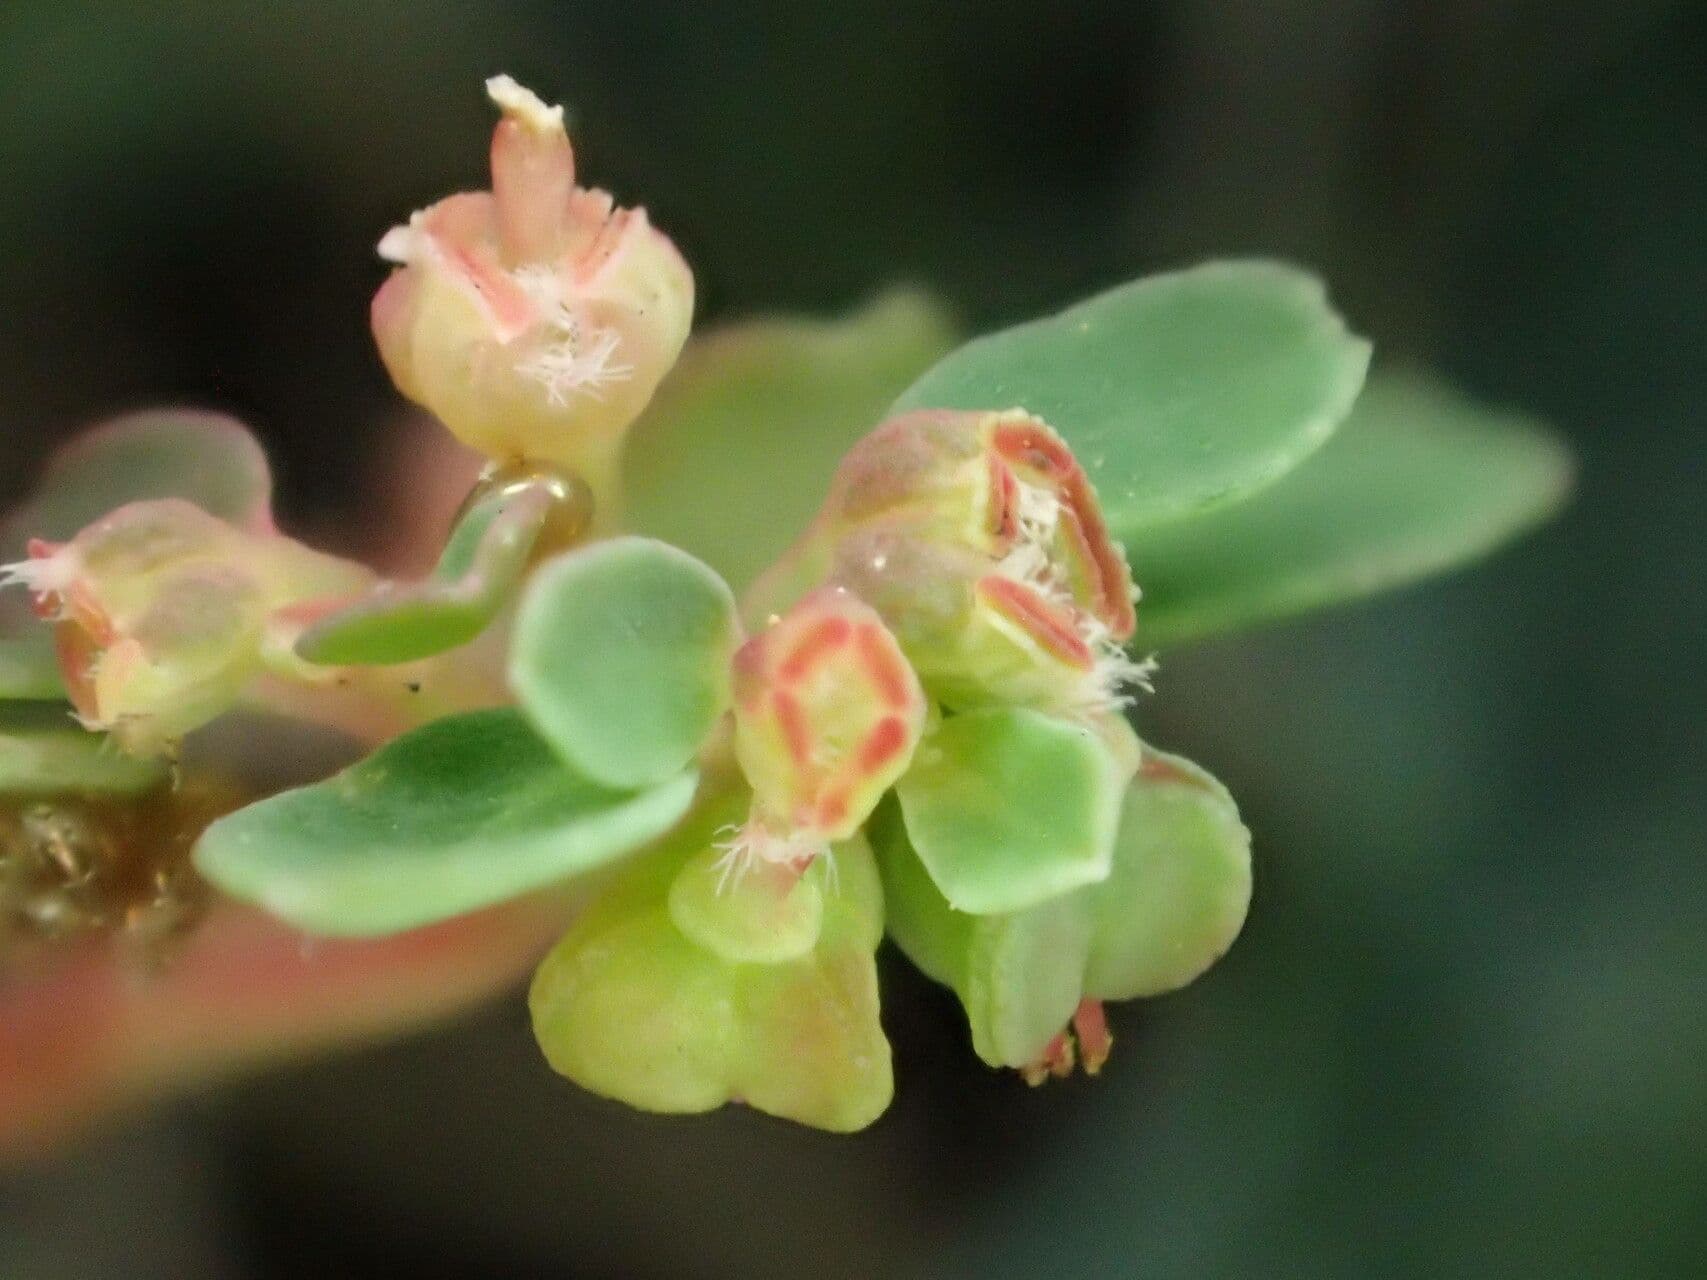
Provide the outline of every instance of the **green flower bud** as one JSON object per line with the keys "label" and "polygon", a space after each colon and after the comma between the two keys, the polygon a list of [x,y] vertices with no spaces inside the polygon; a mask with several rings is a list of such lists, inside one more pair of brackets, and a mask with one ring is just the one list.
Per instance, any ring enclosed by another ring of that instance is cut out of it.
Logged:
{"label": "green flower bud", "polygon": [[40,616],[53,622],[62,673],[72,703],[87,727],[108,731],[123,748],[136,754],[154,754],[227,709],[274,662],[290,668],[296,665],[278,636],[299,630],[303,605],[352,595],[369,587],[373,575],[362,567],[319,553],[272,531],[239,529],[179,499],[131,503],[94,522],[65,544],[32,541],[29,560],[5,567],[6,579],[29,588]]}
{"label": "green flower bud", "polygon": [[1069,714],[1094,714],[1124,705],[1126,685],[1146,683],[1150,666],[1128,658],[1122,646],[1133,634],[1135,589],[1122,554],[1107,532],[1094,491],[1064,441],[1044,423],[1019,409],[1002,412],[921,411],[896,418],[876,430],[848,452],[818,521],[777,578],[808,566],[867,601],[884,617],[930,693],[952,708],[1013,704]]}
{"label": "green flower bud", "polygon": [[886,1108],[893,1092],[890,1052],[879,1022],[874,954],[882,932],[882,893],[870,851],[859,838],[837,846],[833,865],[820,858],[804,875],[765,866],[720,885],[712,833],[739,805],[711,804],[659,850],[628,870],[565,935],[540,966],[529,994],[535,1035],[552,1067],[584,1088],[644,1110],[677,1113],[707,1111],[732,1101],[818,1128],[847,1132],[867,1126]]}

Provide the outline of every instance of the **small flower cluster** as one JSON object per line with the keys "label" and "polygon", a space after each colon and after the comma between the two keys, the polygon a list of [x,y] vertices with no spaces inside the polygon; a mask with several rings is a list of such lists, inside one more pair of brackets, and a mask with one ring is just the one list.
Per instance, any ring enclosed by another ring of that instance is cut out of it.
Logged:
{"label": "small flower cluster", "polygon": [[[414,721],[512,701],[520,708],[438,718],[329,782],[263,801],[212,826],[196,861],[220,889],[325,932],[379,932],[424,924],[540,888],[633,852],[540,966],[530,994],[536,1035],[553,1066],[588,1088],[648,1109],[693,1112],[734,1100],[830,1130],[858,1129],[880,1115],[892,1093],[890,1054],[880,1023],[874,953],[885,934],[962,999],[977,1053],[1034,1081],[1105,1062],[1111,1041],[1101,1002],[1172,989],[1204,970],[1238,933],[1249,896],[1249,839],[1227,794],[1198,769],[1143,746],[1123,714],[1153,666],[1130,655],[1139,593],[1090,480],[1061,433],[1025,408],[923,409],[894,415],[846,452],[816,519],[748,594],[744,633],[732,591],[709,567],[659,542],[617,537],[621,446],[684,347],[694,306],[692,273],[644,214],[578,185],[562,111],[498,76],[490,191],[450,196],[385,235],[379,253],[395,267],[373,301],[373,333],[396,385],[492,462],[428,583],[404,587],[284,537],[262,508],[245,518],[169,498],[125,504],[63,542],[36,541],[9,571],[54,628],[65,691],[82,722],[134,754],[158,753],[233,705],[255,702],[387,737]],[[490,645],[468,643],[514,607],[508,695],[491,680]]]}

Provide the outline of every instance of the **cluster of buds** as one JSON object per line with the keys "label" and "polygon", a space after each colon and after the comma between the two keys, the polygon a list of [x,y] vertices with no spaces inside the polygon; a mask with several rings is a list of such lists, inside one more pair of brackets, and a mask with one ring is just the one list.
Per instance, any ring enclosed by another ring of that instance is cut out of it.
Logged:
{"label": "cluster of buds", "polygon": [[[736,751],[757,796],[755,815],[731,844],[731,858],[769,849],[775,861],[821,849],[830,821],[815,806],[828,797],[831,816],[864,822],[886,790],[899,782],[902,796],[938,783],[903,780],[916,752],[934,757],[933,731],[959,717],[1007,709],[1057,722],[1095,757],[1090,804],[1102,811],[1095,855],[1059,872],[1040,871],[1037,904],[998,916],[1023,937],[1027,912],[1058,915],[1079,895],[1097,895],[1114,862],[1115,821],[1124,788],[1140,773],[1143,751],[1120,712],[1149,680],[1154,664],[1129,657],[1138,593],[1122,551],[1109,534],[1092,485],[1067,444],[1048,424],[1020,408],[1003,411],[918,411],[899,416],[873,431],[845,456],[818,519],[754,594],[767,604],[807,591],[748,646],[737,675]],[[1100,1002],[1088,994],[1061,1008],[1052,991],[1044,1020],[1017,1036],[988,1031],[974,1018],[974,1041],[992,1062],[1016,1067],[1033,1082],[1069,1071],[1076,1056],[1091,1072],[1101,1067],[1111,1044]],[[970,935],[960,915],[923,876],[907,883],[939,904],[927,912],[904,912],[903,948],[933,950],[944,935],[959,949]],[[916,858],[903,833],[878,850],[884,863]],[[885,688],[912,709],[906,718],[883,720]],[[857,776],[859,805],[846,808],[838,768]],[[848,638],[857,634],[883,637],[867,658]],[[975,958],[964,956],[948,969],[964,984]],[[1023,987],[1034,977],[1011,971],[1001,981]],[[1056,987],[1082,992],[1083,976]]]}
{"label": "cluster of buds", "polygon": [[1132,660],[1123,648],[1134,632],[1136,590],[1121,550],[1109,536],[1089,480],[1065,443],[1047,424],[1020,409],[1002,412],[920,411],[897,417],[865,438],[845,457],[822,513],[782,572],[806,565],[870,603],[888,623],[930,694],[952,709],[1015,704],[1080,717],[1115,711],[1127,703],[1132,686],[1147,686],[1150,665]]}
{"label": "cluster of buds", "polygon": [[488,93],[502,113],[491,146],[492,191],[455,194],[417,213],[383,237],[378,252],[397,268],[372,301],[372,324],[380,352],[398,388],[441,420],[463,442],[501,464],[525,460],[553,463],[579,473],[602,500],[611,494],[617,453],[624,433],[645,407],[686,341],[693,310],[693,277],[671,240],[651,226],[643,209],[620,209],[607,192],[576,186],[573,154],[560,106],[549,106],[505,75],[488,81]]}

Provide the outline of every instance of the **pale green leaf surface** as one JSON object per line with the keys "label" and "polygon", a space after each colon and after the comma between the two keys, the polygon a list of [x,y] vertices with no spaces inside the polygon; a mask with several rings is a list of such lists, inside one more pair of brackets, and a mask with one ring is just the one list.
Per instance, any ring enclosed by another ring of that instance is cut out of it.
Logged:
{"label": "pale green leaf surface", "polygon": [[879,808],[870,829],[883,880],[888,930],[900,948],[924,973],[956,991],[966,1011],[974,1048],[991,1066],[1020,1067],[1035,1062],[1084,998],[1114,1000],[1161,994],[1193,980],[1226,951],[1242,927],[1251,894],[1250,838],[1229,795],[1212,777],[1188,761],[1144,747],[1144,764],[1126,787],[1108,878],[1013,912],[975,915],[953,909],[932,880],[892,805]]}
{"label": "pale green leaf surface", "polygon": [[580,772],[614,786],[640,786],[679,773],[698,753],[730,702],[730,662],[741,632],[729,586],[708,567],[685,552],[648,538],[625,537],[596,543],[555,558],[532,576],[517,615],[510,659],[510,682],[524,711],[542,735]]}
{"label": "pale green leaf surface", "polygon": [[896,788],[909,837],[934,882],[956,909],[976,914],[1010,913],[1107,876],[1122,787],[1113,758],[1103,741],[1087,727],[1027,709],[1001,707],[953,715],[921,743],[912,766]]}
{"label": "pale green leaf surface", "polygon": [[1573,468],[1568,451],[1551,433],[1521,415],[1483,408],[1433,378],[1411,372],[1381,372],[1374,376],[1341,432],[1318,455],[1274,487],[1237,506],[1149,533],[1127,544],[1134,575],[1142,589],[1137,644],[1162,647],[1279,618],[1408,583],[1482,555],[1557,511],[1568,492]]}
{"label": "pale green leaf surface", "polygon": [[824,907],[819,871],[796,877],[791,872],[780,875],[765,867],[751,868],[743,874],[723,863],[727,855],[712,845],[690,858],[672,880],[667,897],[670,918],[689,940],[727,960],[772,963],[795,959],[810,952],[820,936]]}
{"label": "pale green leaf surface", "polygon": [[1348,332],[1315,276],[1284,263],[1253,260],[1216,262],[1138,280],[1092,297],[1063,312],[974,340],[932,367],[900,397],[894,411],[934,408],[999,410],[1020,407],[1045,419],[1065,437],[1095,486],[1112,532],[1124,542],[1143,529],[1233,501],[1274,482],[1325,442],[1351,407],[1366,373],[1370,344]]}
{"label": "pale green leaf surface", "polygon": [[882,923],[881,893],[869,851],[856,841],[838,847],[839,885],[823,892],[821,933],[807,952],[774,962],[738,961],[700,944],[676,925],[666,895],[686,857],[702,856],[710,833],[703,823],[691,823],[631,870],[576,923],[540,966],[528,998],[536,1037],[553,1068],[586,1089],[642,1109],[673,1113],[705,1111],[736,1100],[771,1114],[832,1131],[851,1131],[869,1124],[887,1107],[893,1090],[890,1052],[879,1021],[874,952]]}
{"label": "pale green leaf surface", "polygon": [[266,799],[212,824],[196,847],[195,862],[206,878],[225,891],[310,932],[344,935],[386,934],[462,914],[593,869],[658,837],[681,818],[692,800],[697,776],[690,771],[642,791],[613,791],[571,771],[514,710],[500,709],[448,717],[411,732],[325,782]]}
{"label": "pale green leaf surface", "polygon": [[426,658],[466,644],[476,638],[513,597],[537,539],[550,514],[554,498],[544,484],[494,495],[476,504],[458,521],[432,574],[418,583],[383,583],[372,594],[318,621],[299,638],[295,652],[307,661],[329,665],[401,663]]}
{"label": "pale green leaf surface", "polygon": [[1229,948],[1243,926],[1252,892],[1250,837],[1232,799],[1218,781],[1189,761],[1146,746],[1140,772],[1127,787],[1109,880],[1083,894],[1092,924],[1092,941],[1084,977],[1085,994],[1094,999],[1119,1000],[1158,995],[1186,985],[1207,969]]}

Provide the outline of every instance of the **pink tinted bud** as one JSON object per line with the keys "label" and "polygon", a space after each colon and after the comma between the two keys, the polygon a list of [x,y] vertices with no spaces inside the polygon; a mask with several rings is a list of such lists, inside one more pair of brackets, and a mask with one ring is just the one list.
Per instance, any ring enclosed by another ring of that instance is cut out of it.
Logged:
{"label": "pink tinted bud", "polygon": [[953,707],[1011,702],[1070,712],[1106,710],[1121,704],[1124,685],[1145,682],[1149,667],[1126,657],[1122,643],[1134,633],[1134,587],[1123,554],[1108,533],[1093,488],[1065,442],[1044,422],[1020,410],[1000,412],[922,411],[895,418],[861,441],[843,461],[814,539],[832,542],[829,576],[878,608],[931,691]]}
{"label": "pink tinted bud", "polygon": [[372,581],[368,571],[313,551],[277,534],[239,530],[185,501],[172,499],[129,504],[93,523],[64,545],[32,541],[26,561],[5,567],[5,579],[30,589],[38,614],[53,623],[62,674],[74,708],[88,727],[110,732],[122,748],[137,754],[154,754],[229,708],[263,667],[275,617],[300,600],[359,592]]}
{"label": "pink tinted bud", "polygon": [[491,148],[493,190],[448,197],[388,232],[378,250],[398,267],[374,297],[371,320],[381,354],[399,390],[438,416],[460,440],[495,460],[546,460],[579,471],[598,491],[609,484],[622,434],[642,411],[687,339],[693,307],[693,276],[669,239],[651,227],[643,210],[618,209],[607,193],[575,187],[573,157],[561,112],[502,75],[488,82],[488,93],[503,112]]}
{"label": "pink tinted bud", "polygon": [[853,836],[883,794],[907,768],[924,727],[927,705],[917,677],[876,611],[845,590],[825,589],[812,593],[740,648],[734,660],[734,753],[753,790],[752,817],[729,847],[732,858],[792,863],[800,870],[831,843]]}

